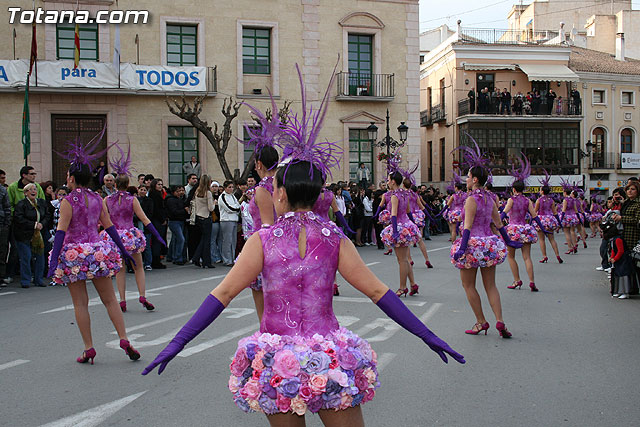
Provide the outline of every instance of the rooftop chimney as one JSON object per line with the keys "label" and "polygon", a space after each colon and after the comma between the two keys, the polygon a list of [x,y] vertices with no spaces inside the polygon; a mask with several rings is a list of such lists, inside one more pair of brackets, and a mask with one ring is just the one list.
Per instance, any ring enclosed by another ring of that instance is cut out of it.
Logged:
{"label": "rooftop chimney", "polygon": [[625,44],[624,33],[617,33],[616,36],[616,52],[615,59],[619,61],[624,61],[625,59]]}
{"label": "rooftop chimney", "polygon": [[445,41],[449,36],[448,32],[449,32],[448,26],[445,24],[443,24],[440,28],[440,41],[441,43]]}

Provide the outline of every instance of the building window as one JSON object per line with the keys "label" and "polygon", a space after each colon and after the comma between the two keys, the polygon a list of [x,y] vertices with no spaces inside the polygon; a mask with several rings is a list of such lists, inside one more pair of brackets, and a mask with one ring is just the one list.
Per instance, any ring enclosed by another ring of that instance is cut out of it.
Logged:
{"label": "building window", "polygon": [[243,74],[270,74],[271,70],[271,62],[270,58],[271,44],[271,30],[263,28],[253,28],[245,27],[242,30],[243,44]]}
{"label": "building window", "polygon": [[420,64],[424,63],[425,55],[420,55]]}
{"label": "building window", "polygon": [[172,65],[181,66],[190,65],[194,66],[197,65],[197,26],[191,25],[166,25],[166,32],[167,65]]}
{"label": "building window", "polygon": [[441,79],[439,83],[440,97],[440,105],[442,109],[443,110],[444,110],[445,104],[445,78]]}
{"label": "building window", "polygon": [[605,164],[606,140],[606,129],[599,127],[595,127],[592,132],[592,142],[594,146],[592,150],[592,163],[593,167],[598,167],[603,168]]}
{"label": "building window", "polygon": [[441,138],[440,141],[440,181],[443,182],[445,181],[445,158],[446,160],[445,153],[445,138]]}
{"label": "building window", "polygon": [[592,103],[595,104],[605,104],[606,102],[606,91],[604,90],[593,90],[593,94]]}
{"label": "building window", "polygon": [[[243,167],[247,167],[246,166],[250,159],[252,154],[254,153],[254,147],[248,144],[242,144],[243,146]],[[246,127],[243,127],[243,140],[247,142],[250,138]],[[253,129],[253,126],[250,127]]]}
{"label": "building window", "polygon": [[621,135],[621,152],[624,153],[632,153],[633,143],[633,132],[630,128],[626,128],[622,130]]}
{"label": "building window", "polygon": [[624,106],[633,106],[635,103],[634,96],[634,92],[630,91],[622,91],[621,94],[621,104]]}
{"label": "building window", "polygon": [[[98,61],[98,24],[79,24],[80,58],[82,60]],[[56,26],[56,49],[57,59],[74,59],[75,55],[75,25],[69,24],[60,24]]]}
{"label": "building window", "polygon": [[433,181],[433,175],[432,171],[433,167],[433,152],[432,141],[428,141],[427,144],[427,152],[429,157],[428,160],[428,181],[431,182]]}
{"label": "building window", "polygon": [[348,53],[349,75],[349,95],[371,95],[373,66],[373,57],[372,53],[373,47],[373,35],[348,34]]}
{"label": "building window", "polygon": [[186,181],[186,176],[183,172],[182,168],[184,164],[190,161],[192,156],[198,157],[198,140],[196,128],[189,126],[169,126],[168,130],[169,172],[169,185],[184,185]]}
{"label": "building window", "polygon": [[349,176],[350,180],[356,181],[357,177],[356,173],[360,163],[364,163],[371,173],[370,182],[374,182],[373,171],[373,147],[371,142],[368,138],[368,133],[366,129],[349,129]]}

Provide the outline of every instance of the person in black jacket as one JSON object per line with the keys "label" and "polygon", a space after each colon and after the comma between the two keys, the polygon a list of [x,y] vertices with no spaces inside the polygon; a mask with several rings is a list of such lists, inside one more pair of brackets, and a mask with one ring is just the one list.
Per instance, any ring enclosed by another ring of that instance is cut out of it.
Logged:
{"label": "person in black jacket", "polygon": [[[381,239],[381,232],[384,228],[384,224],[383,224],[378,221],[378,216],[373,219],[374,223],[374,228],[376,237],[376,241],[378,249],[384,249],[384,245]],[[386,191],[382,189],[379,189],[374,192],[372,209],[374,213],[378,211],[379,206],[382,200],[382,196],[384,195]]]}
{"label": "person in black jacket", "polygon": [[[45,263],[44,242],[42,233],[48,226],[48,209],[45,200],[37,198],[38,190],[35,184],[31,183],[22,188],[26,197],[17,203],[14,210],[14,235],[18,252],[18,256],[20,264],[21,284],[23,288],[29,288],[31,283],[33,272],[33,283],[35,286],[44,287],[43,279]],[[34,269],[31,268],[32,261],[34,261]]]}
{"label": "person in black jacket", "polygon": [[[9,247],[9,232],[11,224],[11,208],[8,193],[5,187],[0,184],[0,287],[4,287],[9,282],[6,278],[6,264]],[[0,175],[5,175],[4,171],[0,170]]]}
{"label": "person in black jacket", "polygon": [[185,191],[184,187],[175,185],[170,187],[170,193],[165,200],[165,203],[168,215],[168,226],[171,231],[172,237],[169,245],[168,260],[172,260],[174,264],[180,265],[184,265],[183,251],[185,240],[184,230],[185,221],[190,217],[185,207],[185,202],[184,197]]}
{"label": "person in black jacket", "polygon": [[[145,185],[140,185],[138,188],[138,200],[147,218],[153,218],[153,204],[152,200],[148,197],[148,193],[147,189]],[[151,245],[148,243],[152,241],[152,235],[144,230],[145,237],[147,244],[143,253],[143,261],[145,270],[151,270],[152,256]],[[142,222],[136,218],[135,221],[139,229],[144,229]]]}
{"label": "person in black jacket", "polygon": [[[165,237],[168,217],[163,197],[163,181],[160,179],[153,179],[151,183],[148,194],[148,196],[153,203],[153,213],[151,219],[153,225],[161,236]],[[152,242],[151,246],[152,254],[152,261],[151,265],[152,269],[165,269],[167,266],[161,263],[161,254],[163,245],[156,238],[152,236]]]}

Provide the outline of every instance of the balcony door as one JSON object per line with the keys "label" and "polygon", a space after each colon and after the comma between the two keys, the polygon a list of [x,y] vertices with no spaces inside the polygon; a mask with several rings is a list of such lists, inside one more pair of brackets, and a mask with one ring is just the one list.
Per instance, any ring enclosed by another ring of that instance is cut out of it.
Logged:
{"label": "balcony door", "polygon": [[348,45],[349,83],[349,95],[356,96],[374,96],[372,83],[373,63],[373,35],[349,34],[348,39]]}
{"label": "balcony door", "polygon": [[[67,143],[71,141],[78,139],[84,143],[88,142],[103,130],[106,122],[106,116],[64,115],[52,115],[52,148],[54,152],[63,153],[68,150]],[[65,184],[69,163],[56,154],[54,154],[52,160],[52,180],[58,185]],[[96,150],[96,151],[105,150],[107,146],[107,133],[105,133]],[[106,151],[98,161],[107,161]]]}
{"label": "balcony door", "polygon": [[592,142],[594,146],[592,150],[592,167],[603,168],[605,163],[606,143],[606,130],[600,127],[596,127],[592,133]]}

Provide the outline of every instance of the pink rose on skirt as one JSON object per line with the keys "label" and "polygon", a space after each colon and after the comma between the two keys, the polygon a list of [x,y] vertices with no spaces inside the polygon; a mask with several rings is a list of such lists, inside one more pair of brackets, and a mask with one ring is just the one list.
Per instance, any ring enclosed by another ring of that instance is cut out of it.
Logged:
{"label": "pink rose on skirt", "polygon": [[69,249],[71,250],[66,251],[65,256],[66,260],[70,262],[72,262],[76,260],[78,256],[78,253],[73,249]]}
{"label": "pink rose on skirt", "polygon": [[298,415],[302,416],[306,412],[307,406],[304,400],[299,397],[295,397],[297,398],[292,399],[290,404],[291,408],[292,411]]}
{"label": "pink rose on skirt", "polygon": [[280,394],[278,394],[276,402],[276,404],[278,408],[281,412],[288,412],[291,408],[290,409],[291,403],[291,399],[288,398]]}
{"label": "pink rose on skirt", "polygon": [[241,395],[246,399],[257,400],[261,393],[261,388],[257,381],[252,379],[247,382],[241,391]]}
{"label": "pink rose on skirt", "polygon": [[297,359],[294,353],[290,350],[284,350],[279,352],[275,355],[274,360],[273,371],[284,378],[291,378],[297,375],[300,371],[300,364]]}
{"label": "pink rose on skirt", "polygon": [[94,253],[94,257],[96,261],[100,262],[104,261],[104,254],[100,251],[98,251]]}
{"label": "pink rose on skirt", "polygon": [[301,385],[298,391],[299,396],[306,401],[309,401],[314,395],[313,391],[309,385]]}
{"label": "pink rose on skirt", "polygon": [[319,394],[323,393],[326,389],[327,380],[328,380],[327,376],[323,374],[315,374],[310,377],[309,384],[314,394]]}

